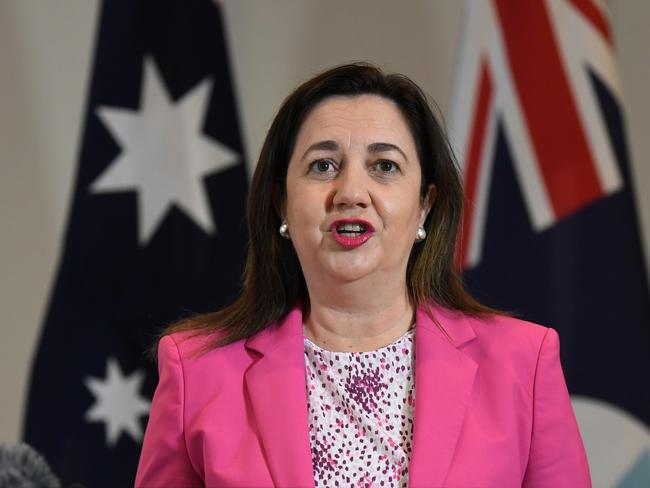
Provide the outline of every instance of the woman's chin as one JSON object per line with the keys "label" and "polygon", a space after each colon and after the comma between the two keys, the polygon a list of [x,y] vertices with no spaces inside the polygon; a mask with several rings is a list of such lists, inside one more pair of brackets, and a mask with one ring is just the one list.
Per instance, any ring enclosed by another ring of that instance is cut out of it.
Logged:
{"label": "woman's chin", "polygon": [[329,263],[322,271],[332,279],[344,283],[356,281],[366,278],[371,275],[376,268],[372,263],[365,259],[361,260],[358,259],[354,260],[337,260],[333,263]]}
{"label": "woman's chin", "polygon": [[329,273],[330,275],[335,281],[343,283],[350,283],[361,280],[368,277],[370,273],[364,270],[356,270],[334,271]]}

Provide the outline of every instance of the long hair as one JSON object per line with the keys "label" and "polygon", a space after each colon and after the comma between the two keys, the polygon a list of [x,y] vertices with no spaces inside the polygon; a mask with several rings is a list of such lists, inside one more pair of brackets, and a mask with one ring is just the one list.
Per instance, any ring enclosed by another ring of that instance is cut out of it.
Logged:
{"label": "long hair", "polygon": [[278,231],[281,221],[274,205],[274,192],[280,191],[282,199],[286,193],[286,174],[299,129],[311,110],[321,101],[332,96],[357,96],[371,94],[386,98],[396,103],[407,122],[414,139],[422,171],[421,199],[425,197],[429,185],[434,184],[438,192],[425,222],[427,238],[418,245],[413,246],[407,267],[408,297],[414,307],[432,301],[443,306],[476,315],[495,312],[474,300],[465,289],[454,265],[455,248],[462,214],[463,194],[460,174],[447,138],[431,109],[425,94],[414,82],[404,75],[386,73],[369,63],[353,63],[332,68],[303,83],[284,100],[266,136],[254,174],[247,201],[247,216],[249,239],[242,293],[234,303],[224,309],[183,320],[171,325],[165,332],[192,331],[200,334],[220,331],[211,346],[218,347],[253,335],[287,314],[290,309],[300,303],[308,311],[309,299],[303,274],[291,242],[281,237]]}

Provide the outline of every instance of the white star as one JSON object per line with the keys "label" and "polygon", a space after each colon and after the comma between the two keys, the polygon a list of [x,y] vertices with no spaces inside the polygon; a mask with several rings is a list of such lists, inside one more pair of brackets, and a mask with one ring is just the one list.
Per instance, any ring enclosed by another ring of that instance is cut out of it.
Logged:
{"label": "white star", "polygon": [[139,394],[139,390],[144,379],[144,372],[140,370],[134,372],[128,376],[123,375],[116,359],[108,358],[107,371],[105,380],[87,376],[84,380],[85,385],[95,396],[95,403],[85,414],[86,421],[93,422],[101,421],[105,423],[107,445],[114,446],[117,442],[122,432],[129,434],[136,442],[140,442],[143,434],[139,420],[140,416],[148,414],[150,406],[150,402]]}
{"label": "white star", "polygon": [[206,78],[174,103],[171,99],[152,60],[145,57],[140,107],[139,111],[116,107],[99,107],[96,113],[123,150],[113,162],[90,186],[93,193],[105,193],[137,190],[139,206],[138,216],[139,241],[143,246],[149,241],[174,203],[190,217],[207,233],[213,233],[215,229],[202,179],[205,175],[232,167],[238,163],[238,155],[235,151],[202,133],[202,125],[212,82]]}

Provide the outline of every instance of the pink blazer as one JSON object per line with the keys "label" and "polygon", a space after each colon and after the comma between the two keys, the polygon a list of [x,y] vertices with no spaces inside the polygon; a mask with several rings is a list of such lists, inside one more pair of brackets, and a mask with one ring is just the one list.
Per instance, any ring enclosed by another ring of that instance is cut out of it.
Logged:
{"label": "pink blazer", "polygon": [[[428,314],[423,308],[416,311],[416,397],[412,456],[409,468],[409,487],[485,488],[582,488],[591,486],[587,460],[560,365],[558,334],[552,329],[500,315],[481,320],[434,306]],[[314,487],[308,425],[301,309],[294,309],[281,321],[251,337],[198,356],[194,353],[208,340],[204,337],[189,338],[187,334],[174,334],[161,340],[159,348],[160,383],[156,389],[137,474],[136,487]]]}

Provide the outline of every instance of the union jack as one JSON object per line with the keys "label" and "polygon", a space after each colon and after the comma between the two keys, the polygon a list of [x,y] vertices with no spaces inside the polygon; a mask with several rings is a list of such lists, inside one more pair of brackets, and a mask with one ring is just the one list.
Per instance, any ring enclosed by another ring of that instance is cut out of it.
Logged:
{"label": "union jack", "polygon": [[616,98],[620,97],[620,87],[606,11],[599,0],[474,0],[467,3],[465,34],[461,48],[450,122],[450,137],[463,171],[467,205],[458,255],[460,267],[466,269],[479,265],[482,255],[486,210],[492,172],[494,146],[499,124],[506,133],[515,166],[515,172],[525,203],[531,227],[538,232],[544,231],[560,220],[603,197],[619,191],[624,183],[590,77],[595,74]]}

